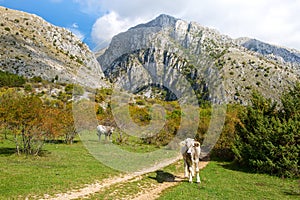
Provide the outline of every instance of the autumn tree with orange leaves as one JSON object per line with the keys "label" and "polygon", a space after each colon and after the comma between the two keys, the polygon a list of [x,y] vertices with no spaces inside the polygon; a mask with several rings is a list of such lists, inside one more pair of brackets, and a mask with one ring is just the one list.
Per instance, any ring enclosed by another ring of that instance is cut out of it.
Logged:
{"label": "autumn tree with orange leaves", "polygon": [[8,129],[12,130],[14,141],[16,145],[16,150],[18,154],[24,153],[37,155],[40,151],[42,147],[44,133],[41,128],[42,123],[41,118],[43,111],[43,104],[41,100],[37,97],[33,96],[25,96],[13,90],[9,90],[1,95],[0,102],[1,107],[0,110],[0,117],[1,123]]}
{"label": "autumn tree with orange leaves", "polygon": [[63,137],[66,143],[71,144],[76,134],[71,108],[70,106],[61,106],[64,104],[47,105],[38,97],[33,95],[27,96],[13,89],[8,89],[0,94],[0,126],[5,129],[10,131],[16,146],[16,150],[17,154],[25,154],[38,155],[40,152],[45,141],[58,139]]}

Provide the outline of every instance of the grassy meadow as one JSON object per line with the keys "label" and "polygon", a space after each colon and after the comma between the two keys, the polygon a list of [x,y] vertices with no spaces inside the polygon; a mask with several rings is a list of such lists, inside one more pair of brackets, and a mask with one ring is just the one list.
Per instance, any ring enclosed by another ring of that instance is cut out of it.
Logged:
{"label": "grassy meadow", "polygon": [[[9,139],[5,139],[3,134],[0,138],[0,199],[37,199],[42,197],[46,194],[52,195],[83,187],[87,184],[124,173],[119,171],[126,170],[131,173],[143,165],[138,161],[142,160],[146,166],[150,163],[159,163],[164,158],[172,157],[180,151],[163,148],[174,136],[179,126],[180,116],[177,103],[169,102],[164,105],[167,111],[167,122],[161,132],[148,140],[133,137],[116,131],[112,138],[114,145],[107,143],[100,145],[95,131],[81,133],[81,139],[77,136],[73,144],[67,145],[64,141],[56,140],[44,144],[41,155],[37,156],[22,154],[17,156],[12,134],[8,134]],[[273,199],[300,199],[300,180],[289,178],[281,178],[264,174],[250,173],[256,169],[247,170],[236,167],[228,162],[212,161],[205,169],[201,170],[202,184],[190,184],[186,180],[173,187],[166,190],[160,195],[160,200],[165,199],[173,200],[180,199]],[[159,186],[167,178],[183,172],[183,164],[182,160],[157,172],[150,173],[129,181],[113,185],[90,196],[89,199],[129,199],[145,189]],[[223,131],[214,149],[216,156],[232,158],[232,151],[229,151],[234,138],[235,128],[235,123],[240,121],[238,113],[245,111],[238,106],[228,106],[225,123]],[[144,127],[149,121],[148,102],[138,102],[144,106],[130,106],[131,112],[136,123]],[[211,110],[205,107],[200,109],[200,122],[196,139],[201,140],[209,125]],[[109,109],[105,111],[97,110],[99,120],[103,122],[108,119],[113,119]],[[111,168],[100,163],[103,158],[108,165],[109,160]],[[295,129],[295,139],[299,132]],[[59,134],[57,138],[64,138]],[[164,152],[163,157],[160,152]]]}
{"label": "grassy meadow", "polygon": [[246,170],[238,168],[230,163],[218,162],[213,161],[208,164],[208,166],[200,172],[200,175],[202,183],[200,184],[185,182],[179,185],[164,191],[159,200],[177,200],[185,199],[198,200],[202,199],[227,200],[239,199],[248,200],[258,200],[267,199],[271,200],[300,199],[300,180],[292,179],[283,179],[268,175],[251,173]]}
{"label": "grassy meadow", "polygon": [[[27,197],[33,199],[41,197],[45,194],[54,194],[82,187],[86,184],[90,183],[120,174],[120,173],[103,165],[91,155],[81,142],[77,139],[73,145],[68,145],[60,143],[49,143],[45,144],[42,156],[17,156],[15,153],[14,144],[10,141],[6,140],[0,143],[0,199],[24,199]],[[188,199],[275,199],[299,199],[300,195],[300,182],[296,179],[284,179],[268,175],[251,173],[246,170],[238,168],[227,162],[223,162],[211,161],[205,169],[201,170],[201,176],[202,182],[200,185],[195,183],[189,184],[187,180],[172,188],[167,189],[161,196],[159,200]],[[173,175],[183,172],[183,162],[180,161],[172,165],[166,167],[160,171],[146,174],[139,178],[123,183],[119,183],[112,186],[89,197],[89,199],[108,199],[125,198],[141,192],[143,188],[148,188],[153,186],[162,184],[164,180]]]}
{"label": "grassy meadow", "polygon": [[15,153],[15,147],[13,143],[5,139],[0,145],[0,199],[24,199],[27,197],[30,199],[37,197],[43,197],[44,194],[52,194],[69,191],[68,190],[82,187],[86,184],[95,182],[95,180],[100,180],[112,176],[117,175],[119,172],[113,170],[103,165],[90,154],[80,141],[76,140],[74,144],[70,145],[50,143],[45,144],[43,154],[42,156],[17,156]]}

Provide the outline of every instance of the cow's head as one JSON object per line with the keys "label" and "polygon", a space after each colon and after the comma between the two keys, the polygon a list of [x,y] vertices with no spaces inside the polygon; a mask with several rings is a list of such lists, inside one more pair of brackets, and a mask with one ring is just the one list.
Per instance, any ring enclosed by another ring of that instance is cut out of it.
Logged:
{"label": "cow's head", "polygon": [[193,139],[189,138],[186,139],[180,143],[182,145],[180,146],[185,146],[186,150],[186,152],[190,154],[192,153],[192,149],[195,147],[199,147],[200,145],[201,144]]}

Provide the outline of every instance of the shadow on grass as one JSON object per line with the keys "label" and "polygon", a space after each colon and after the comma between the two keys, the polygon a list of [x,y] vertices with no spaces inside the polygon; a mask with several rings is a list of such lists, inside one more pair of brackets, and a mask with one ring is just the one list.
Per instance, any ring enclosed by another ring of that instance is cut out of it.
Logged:
{"label": "shadow on grass", "polygon": [[[57,139],[59,140],[46,140],[45,143],[52,144],[66,144],[65,140]],[[73,143],[74,144],[79,142],[79,140],[74,140]]]}
{"label": "shadow on grass", "polygon": [[222,162],[218,163],[218,165],[224,168],[229,170],[242,172],[254,174],[255,173],[259,173],[257,172],[256,172],[252,169],[248,168],[244,166],[242,166],[235,162]]}
{"label": "shadow on grass", "polygon": [[148,177],[155,180],[159,183],[168,182],[178,182],[175,180],[176,176],[170,173],[166,172],[165,172],[162,170],[157,170],[156,173],[156,177]]}
{"label": "shadow on grass", "polygon": [[[16,148],[7,148],[9,147],[1,148],[0,146],[0,155],[7,156],[9,156],[14,154],[18,155],[17,154]],[[49,155],[50,154],[52,153],[47,150],[41,150],[38,154],[38,156],[43,157],[45,157]],[[21,155],[27,155],[22,153],[21,153]],[[33,154],[32,156],[34,156]]]}
{"label": "shadow on grass", "polygon": [[11,148],[5,147],[4,148],[0,148],[0,155],[8,156],[16,153],[16,149],[15,148]]}
{"label": "shadow on grass", "polygon": [[293,189],[295,190],[285,191],[284,194],[288,196],[300,197],[300,190],[298,189],[299,190]]}
{"label": "shadow on grass", "polygon": [[298,187],[296,186],[289,190],[284,192],[285,195],[291,196],[300,197],[300,180],[298,180]]}
{"label": "shadow on grass", "polygon": [[50,155],[52,153],[50,151],[46,150],[41,150],[38,154],[38,156],[42,157],[46,157]]}
{"label": "shadow on grass", "polygon": [[246,167],[241,165],[237,162],[233,160],[233,158],[226,157],[222,157],[213,155],[209,155],[209,156],[208,160],[217,162],[217,164],[225,169],[231,170],[232,171],[236,171],[248,173],[256,173],[252,170],[254,169],[248,168]]}

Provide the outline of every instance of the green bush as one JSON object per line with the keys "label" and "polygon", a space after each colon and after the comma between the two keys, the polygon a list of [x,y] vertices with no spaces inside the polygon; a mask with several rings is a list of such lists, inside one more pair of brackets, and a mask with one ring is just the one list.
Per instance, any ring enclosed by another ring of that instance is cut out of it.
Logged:
{"label": "green bush", "polygon": [[285,100],[282,100],[283,108],[279,109],[276,109],[276,104],[269,99],[266,99],[258,93],[254,93],[252,97],[252,106],[248,106],[246,112],[240,113],[240,122],[236,126],[236,134],[234,144],[232,149],[235,155],[236,160],[241,164],[251,168],[255,171],[286,177],[299,177],[299,172],[300,134],[299,130],[300,126],[300,111],[294,108],[299,108],[300,104],[299,93],[300,95],[300,87],[296,88],[296,92],[293,90],[283,96]]}
{"label": "green bush", "polygon": [[99,103],[107,99],[112,93],[112,89],[108,88],[104,88],[100,89],[97,89],[96,91],[95,98],[95,102]]}
{"label": "green bush", "polygon": [[65,91],[67,94],[79,95],[79,96],[84,94],[84,88],[83,90],[82,86],[75,84],[68,84],[67,86],[66,84]]}
{"label": "green bush", "polygon": [[[211,153],[211,158],[214,159],[228,161],[233,161],[234,159],[234,154],[232,150],[232,146],[234,142],[236,132],[235,129],[235,124],[239,123],[239,113],[240,113],[244,112],[244,108],[242,105],[238,104],[228,104],[227,107],[225,121],[223,129],[218,140],[213,149]],[[207,123],[206,121],[207,125],[210,125]]]}
{"label": "green bush", "polygon": [[31,92],[32,91],[32,87],[31,84],[25,84],[24,86],[24,90],[28,92]]}
{"label": "green bush", "polygon": [[0,87],[8,86],[9,87],[18,87],[23,86],[23,83],[24,85],[26,81],[24,77],[22,76],[20,76],[7,72],[0,71]]}
{"label": "green bush", "polygon": [[32,82],[39,83],[43,81],[43,79],[39,76],[35,76],[30,79]]}

